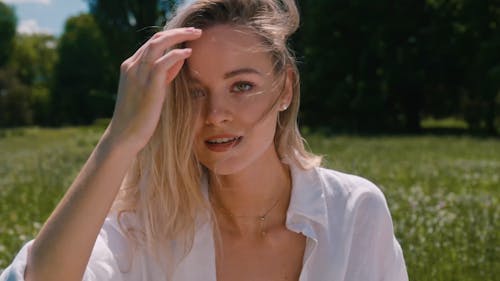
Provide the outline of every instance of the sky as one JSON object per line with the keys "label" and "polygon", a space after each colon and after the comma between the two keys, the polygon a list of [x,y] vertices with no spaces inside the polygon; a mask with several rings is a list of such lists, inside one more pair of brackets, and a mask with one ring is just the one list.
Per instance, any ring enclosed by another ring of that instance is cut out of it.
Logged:
{"label": "sky", "polygon": [[80,13],[88,11],[88,4],[83,0],[0,0],[2,2],[14,7],[18,19],[17,32],[26,34],[41,33],[49,33],[58,36],[62,34],[65,22],[68,17],[76,15]]}

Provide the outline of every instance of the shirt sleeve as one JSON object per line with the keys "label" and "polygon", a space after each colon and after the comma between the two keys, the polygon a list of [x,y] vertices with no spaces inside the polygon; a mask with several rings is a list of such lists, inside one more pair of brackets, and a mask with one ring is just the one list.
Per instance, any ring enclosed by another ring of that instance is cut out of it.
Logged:
{"label": "shirt sleeve", "polygon": [[[123,281],[121,272],[119,267],[116,253],[112,252],[110,248],[110,241],[114,241],[122,239],[124,237],[116,237],[121,234],[109,224],[107,218],[97,238],[82,281],[100,281],[104,280],[115,281]],[[28,252],[34,241],[33,239],[24,245],[9,266],[4,270],[0,276],[0,281],[20,281],[24,280],[24,274],[27,262]]]}
{"label": "shirt sleeve", "polygon": [[357,197],[353,206],[353,219],[352,238],[348,261],[348,266],[345,280],[352,281],[361,280],[384,281],[407,281],[408,279],[406,267],[401,247],[395,237],[393,227],[392,219],[384,195],[376,186],[369,182],[364,183],[368,188],[356,195]]}
{"label": "shirt sleeve", "polygon": [[4,270],[0,276],[0,281],[15,281],[24,280],[24,273],[26,265],[27,260],[28,250],[31,246],[34,240],[31,240],[24,245],[16,256],[11,264]]}

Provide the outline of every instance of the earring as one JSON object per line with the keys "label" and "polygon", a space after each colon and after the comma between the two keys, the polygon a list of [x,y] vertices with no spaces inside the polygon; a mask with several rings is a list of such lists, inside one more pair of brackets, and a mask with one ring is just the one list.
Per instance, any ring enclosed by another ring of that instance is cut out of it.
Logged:
{"label": "earring", "polygon": [[281,109],[283,111],[285,111],[288,107],[286,104],[282,106]]}

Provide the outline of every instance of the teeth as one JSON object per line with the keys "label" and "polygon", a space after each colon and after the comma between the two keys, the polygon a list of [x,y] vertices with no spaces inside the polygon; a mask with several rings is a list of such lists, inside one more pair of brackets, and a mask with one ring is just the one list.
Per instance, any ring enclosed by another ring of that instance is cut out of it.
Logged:
{"label": "teeth", "polygon": [[222,138],[209,140],[206,142],[210,143],[215,144],[220,144],[234,141],[238,139],[238,137],[233,137],[235,138]]}

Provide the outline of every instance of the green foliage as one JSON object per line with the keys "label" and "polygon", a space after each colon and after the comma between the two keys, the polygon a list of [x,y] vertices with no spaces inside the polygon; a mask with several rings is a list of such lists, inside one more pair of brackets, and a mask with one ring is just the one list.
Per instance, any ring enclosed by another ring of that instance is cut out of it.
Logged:
{"label": "green foliage", "polygon": [[363,137],[341,136],[329,138],[319,135],[307,137],[312,150],[325,154],[327,166],[339,170],[364,176],[374,182],[384,191],[393,218],[396,235],[403,249],[408,269],[410,280],[462,281],[469,280],[496,280],[500,272],[500,231],[500,174],[500,143],[497,139],[461,137]]}
{"label": "green foliage", "polygon": [[56,38],[54,36],[45,34],[38,34],[26,35],[18,34],[15,39],[15,48],[9,65],[15,70],[18,77],[22,83],[28,86],[38,86],[48,88],[50,85],[52,79],[53,67],[57,56],[55,48],[57,44]]}
{"label": "green foliage", "polygon": [[50,96],[49,89],[52,78],[52,68],[56,57],[56,53],[54,49],[56,43],[54,37],[49,35],[17,35],[15,39],[15,47],[11,55],[10,61],[4,68],[0,69],[0,106],[0,126],[12,126],[42,124],[47,124],[49,119],[50,109]]}
{"label": "green foliage", "polygon": [[148,0],[144,1],[132,0],[123,1],[119,0],[87,0],[91,13],[96,19],[100,29],[106,36],[106,42],[115,52],[113,60],[117,68],[122,61],[131,55],[144,42],[154,33],[162,29],[165,22],[165,13],[173,6],[174,0]]}
{"label": "green foliage", "polygon": [[495,120],[500,114],[500,29],[500,6],[497,1],[492,0],[484,1],[473,1],[471,0],[461,3],[458,23],[456,27],[460,32],[461,35],[459,39],[461,47],[467,55],[462,58],[462,62],[467,70],[465,78],[466,80],[461,104],[464,112],[464,116],[472,129],[477,130],[483,129],[490,132],[496,132]]}
{"label": "green foliage", "polygon": [[109,82],[104,74],[108,72],[110,56],[105,40],[92,15],[86,14],[81,14],[67,20],[64,32],[59,42],[57,50],[59,59],[55,66],[55,79],[52,91],[52,116],[57,124],[65,123],[72,124],[88,124],[98,117],[109,115],[112,110],[114,102],[113,94],[104,90]]}
{"label": "green foliage", "polygon": [[0,130],[0,252],[0,268],[4,268],[22,243],[36,234],[78,172],[102,132],[102,128],[90,128],[66,128],[62,130],[45,130],[36,128]]}
{"label": "green foliage", "polygon": [[117,84],[120,64],[129,57],[153,34],[161,30],[165,22],[165,14],[173,5],[174,0],[148,0],[144,1],[134,0],[129,0],[125,1],[121,0],[87,0],[89,5],[91,14],[93,15],[100,30],[105,36],[105,41],[110,54],[110,58],[107,73],[101,73],[113,82],[107,85],[106,92],[114,92]]}
{"label": "green foliage", "polygon": [[294,45],[304,63],[301,67],[304,93],[304,105],[303,122],[309,126],[364,131],[399,130],[403,128],[407,131],[416,132],[420,130],[420,119],[427,116],[438,118],[461,115],[468,122],[471,129],[486,130],[491,133],[500,132],[500,128],[495,126],[495,121],[500,112],[500,105],[497,100],[500,93],[500,33],[498,29],[500,22],[500,9],[496,0],[414,1],[368,1],[315,0],[311,1],[300,1],[302,12],[302,27],[294,38]]}
{"label": "green foliage", "polygon": [[13,9],[9,6],[2,2],[0,2],[0,67],[4,66],[8,61],[10,56],[13,49],[14,41],[14,37],[16,33],[17,18]]}
{"label": "green foliage", "polygon": [[15,73],[11,68],[6,68],[4,69],[0,69],[0,127],[9,126],[16,126],[33,124],[33,109],[31,101],[31,93],[29,87],[21,83]]}
{"label": "green foliage", "polygon": [[[500,135],[500,7],[497,0],[468,0],[382,1],[300,0],[302,22],[300,29],[292,38],[292,47],[297,50],[302,78],[302,111],[300,117],[302,123],[314,129],[330,131],[365,132],[421,132],[421,120],[451,118],[465,120],[469,132]],[[0,113],[0,124],[10,126],[28,124],[88,124],[97,118],[110,117],[112,113],[121,62],[128,57],[152,34],[162,28],[166,16],[177,1],[171,0],[125,0],[87,0],[91,15],[81,15],[68,20],[65,31],[58,44],[57,53],[46,45],[54,45],[54,38],[39,36],[18,36],[13,40],[16,20],[14,10],[0,2],[0,83],[8,88],[1,88],[0,109],[7,108],[12,113]]]}
{"label": "green foliage", "polygon": [[[499,206],[500,164],[500,143],[497,139],[462,137],[365,137],[341,136],[329,138],[319,135],[309,135],[307,138],[314,152],[325,155],[327,166],[342,171],[361,175],[375,182],[384,192],[393,218],[396,235],[403,249],[411,280],[458,281],[483,280],[495,280],[500,273],[499,246],[500,210]],[[32,128],[0,130],[0,268],[7,266],[24,242],[34,237],[74,178],[95,145],[109,120],[102,120],[100,127],[85,127],[54,130]]]}
{"label": "green foliage", "polygon": [[431,118],[427,118],[423,120],[422,120],[421,124],[422,128],[437,129],[441,128],[444,129],[460,129],[464,130],[468,128],[468,124],[463,120],[459,120],[454,118],[449,118],[439,119]]}

